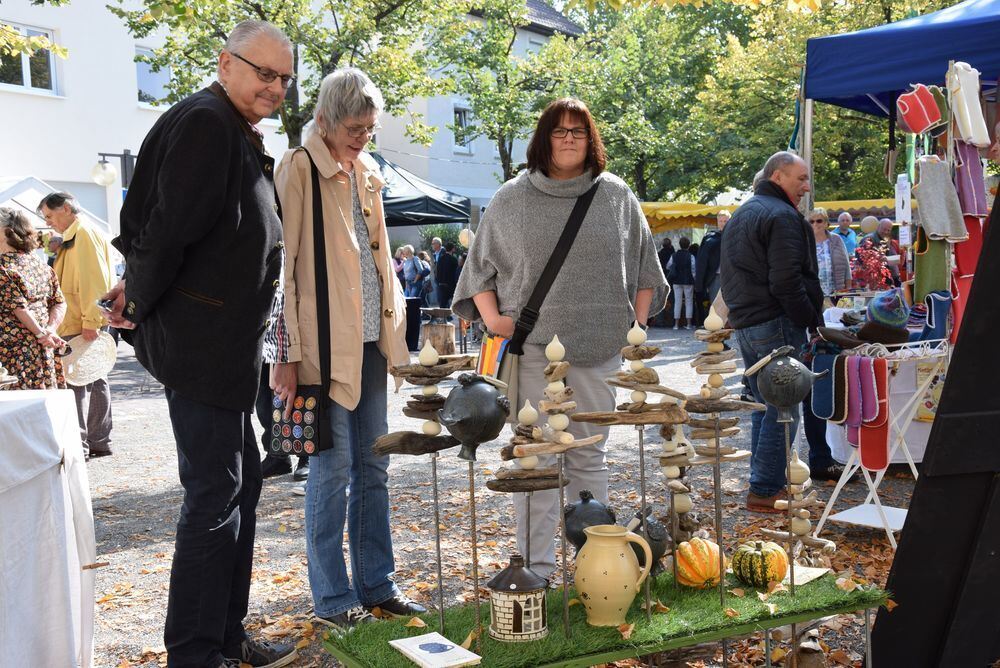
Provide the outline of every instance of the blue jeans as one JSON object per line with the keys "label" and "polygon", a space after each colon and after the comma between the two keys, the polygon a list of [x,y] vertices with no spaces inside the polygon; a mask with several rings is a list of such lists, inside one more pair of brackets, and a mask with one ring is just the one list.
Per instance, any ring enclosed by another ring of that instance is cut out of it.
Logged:
{"label": "blue jeans", "polygon": [[[750,492],[763,497],[775,496],[786,484],[785,424],[777,424],[777,409],[768,404],[766,411],[756,411],[751,416],[752,430]],[[793,345],[797,356],[807,341],[806,330],[795,325],[787,318],[783,316],[773,320],[735,331],[746,369],[774,350],[785,345]],[[799,425],[799,414],[797,405],[794,409],[794,420],[788,427],[790,431],[791,447],[795,447],[794,441]],[[766,404],[759,393],[756,374],[748,378],[751,391],[758,402]]]}
{"label": "blue jeans", "polygon": [[[374,342],[364,344],[360,403],[353,411],[333,402],[323,411],[322,425],[333,446],[310,457],[310,473],[306,488],[306,542],[309,578],[315,615],[327,617],[341,613],[360,604],[373,606],[396,595],[398,590],[391,578],[394,571],[387,486],[389,457],[373,455],[372,448],[376,439],[387,433],[387,400],[386,360]],[[343,532],[346,517],[353,577],[348,578],[343,548]]]}

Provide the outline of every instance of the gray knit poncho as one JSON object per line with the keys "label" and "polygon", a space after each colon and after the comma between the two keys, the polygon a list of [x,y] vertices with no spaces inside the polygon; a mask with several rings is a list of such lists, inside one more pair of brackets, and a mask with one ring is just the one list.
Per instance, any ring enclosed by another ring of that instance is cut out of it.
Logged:
{"label": "gray knit poncho", "polygon": [[[606,172],[598,176],[599,187],[575,241],[540,310],[540,315],[527,343],[547,344],[556,333],[567,349],[566,361],[579,366],[594,366],[617,354],[626,343],[626,334],[635,318],[634,305],[637,289],[655,289],[649,316],[661,311],[667,296],[666,282],[654,248],[653,239],[637,198],[621,179]],[[578,196],[587,191],[594,182],[589,171],[571,180],[552,180],[538,171],[523,172],[501,187],[485,210],[453,296],[453,310],[467,320],[480,320],[480,315],[471,297],[485,291],[496,291],[500,314],[517,319],[554,249]]]}

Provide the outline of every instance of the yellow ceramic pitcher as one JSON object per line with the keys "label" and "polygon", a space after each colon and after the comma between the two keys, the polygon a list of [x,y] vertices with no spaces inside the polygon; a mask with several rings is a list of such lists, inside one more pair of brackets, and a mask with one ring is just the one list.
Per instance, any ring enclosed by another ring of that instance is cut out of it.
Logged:
{"label": "yellow ceramic pitcher", "polygon": [[[649,573],[652,557],[649,545],[643,538],[621,526],[613,525],[595,525],[584,529],[588,538],[577,556],[575,585],[586,610],[588,623],[593,626],[619,626],[625,622],[625,617],[641,585]],[[639,544],[644,551],[646,567],[641,567],[629,542]]]}

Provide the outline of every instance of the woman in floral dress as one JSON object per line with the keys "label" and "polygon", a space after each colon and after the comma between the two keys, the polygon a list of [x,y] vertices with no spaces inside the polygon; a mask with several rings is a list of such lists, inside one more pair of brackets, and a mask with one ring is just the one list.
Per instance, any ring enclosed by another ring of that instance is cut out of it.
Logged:
{"label": "woman in floral dress", "polygon": [[23,214],[9,208],[0,208],[0,364],[18,381],[11,389],[50,389],[66,387],[61,367],[53,351],[66,343],[54,333],[65,312],[64,299],[53,270],[32,252],[38,247],[37,233]]}

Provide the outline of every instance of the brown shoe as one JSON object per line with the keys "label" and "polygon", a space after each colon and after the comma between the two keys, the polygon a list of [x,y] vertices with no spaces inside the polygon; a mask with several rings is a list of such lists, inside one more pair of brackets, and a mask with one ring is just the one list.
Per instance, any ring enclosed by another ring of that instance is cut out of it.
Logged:
{"label": "brown shoe", "polygon": [[774,501],[786,499],[787,495],[785,490],[780,490],[776,495],[768,497],[763,497],[748,491],[746,502],[746,510],[751,512],[777,514],[785,512],[774,507]]}

